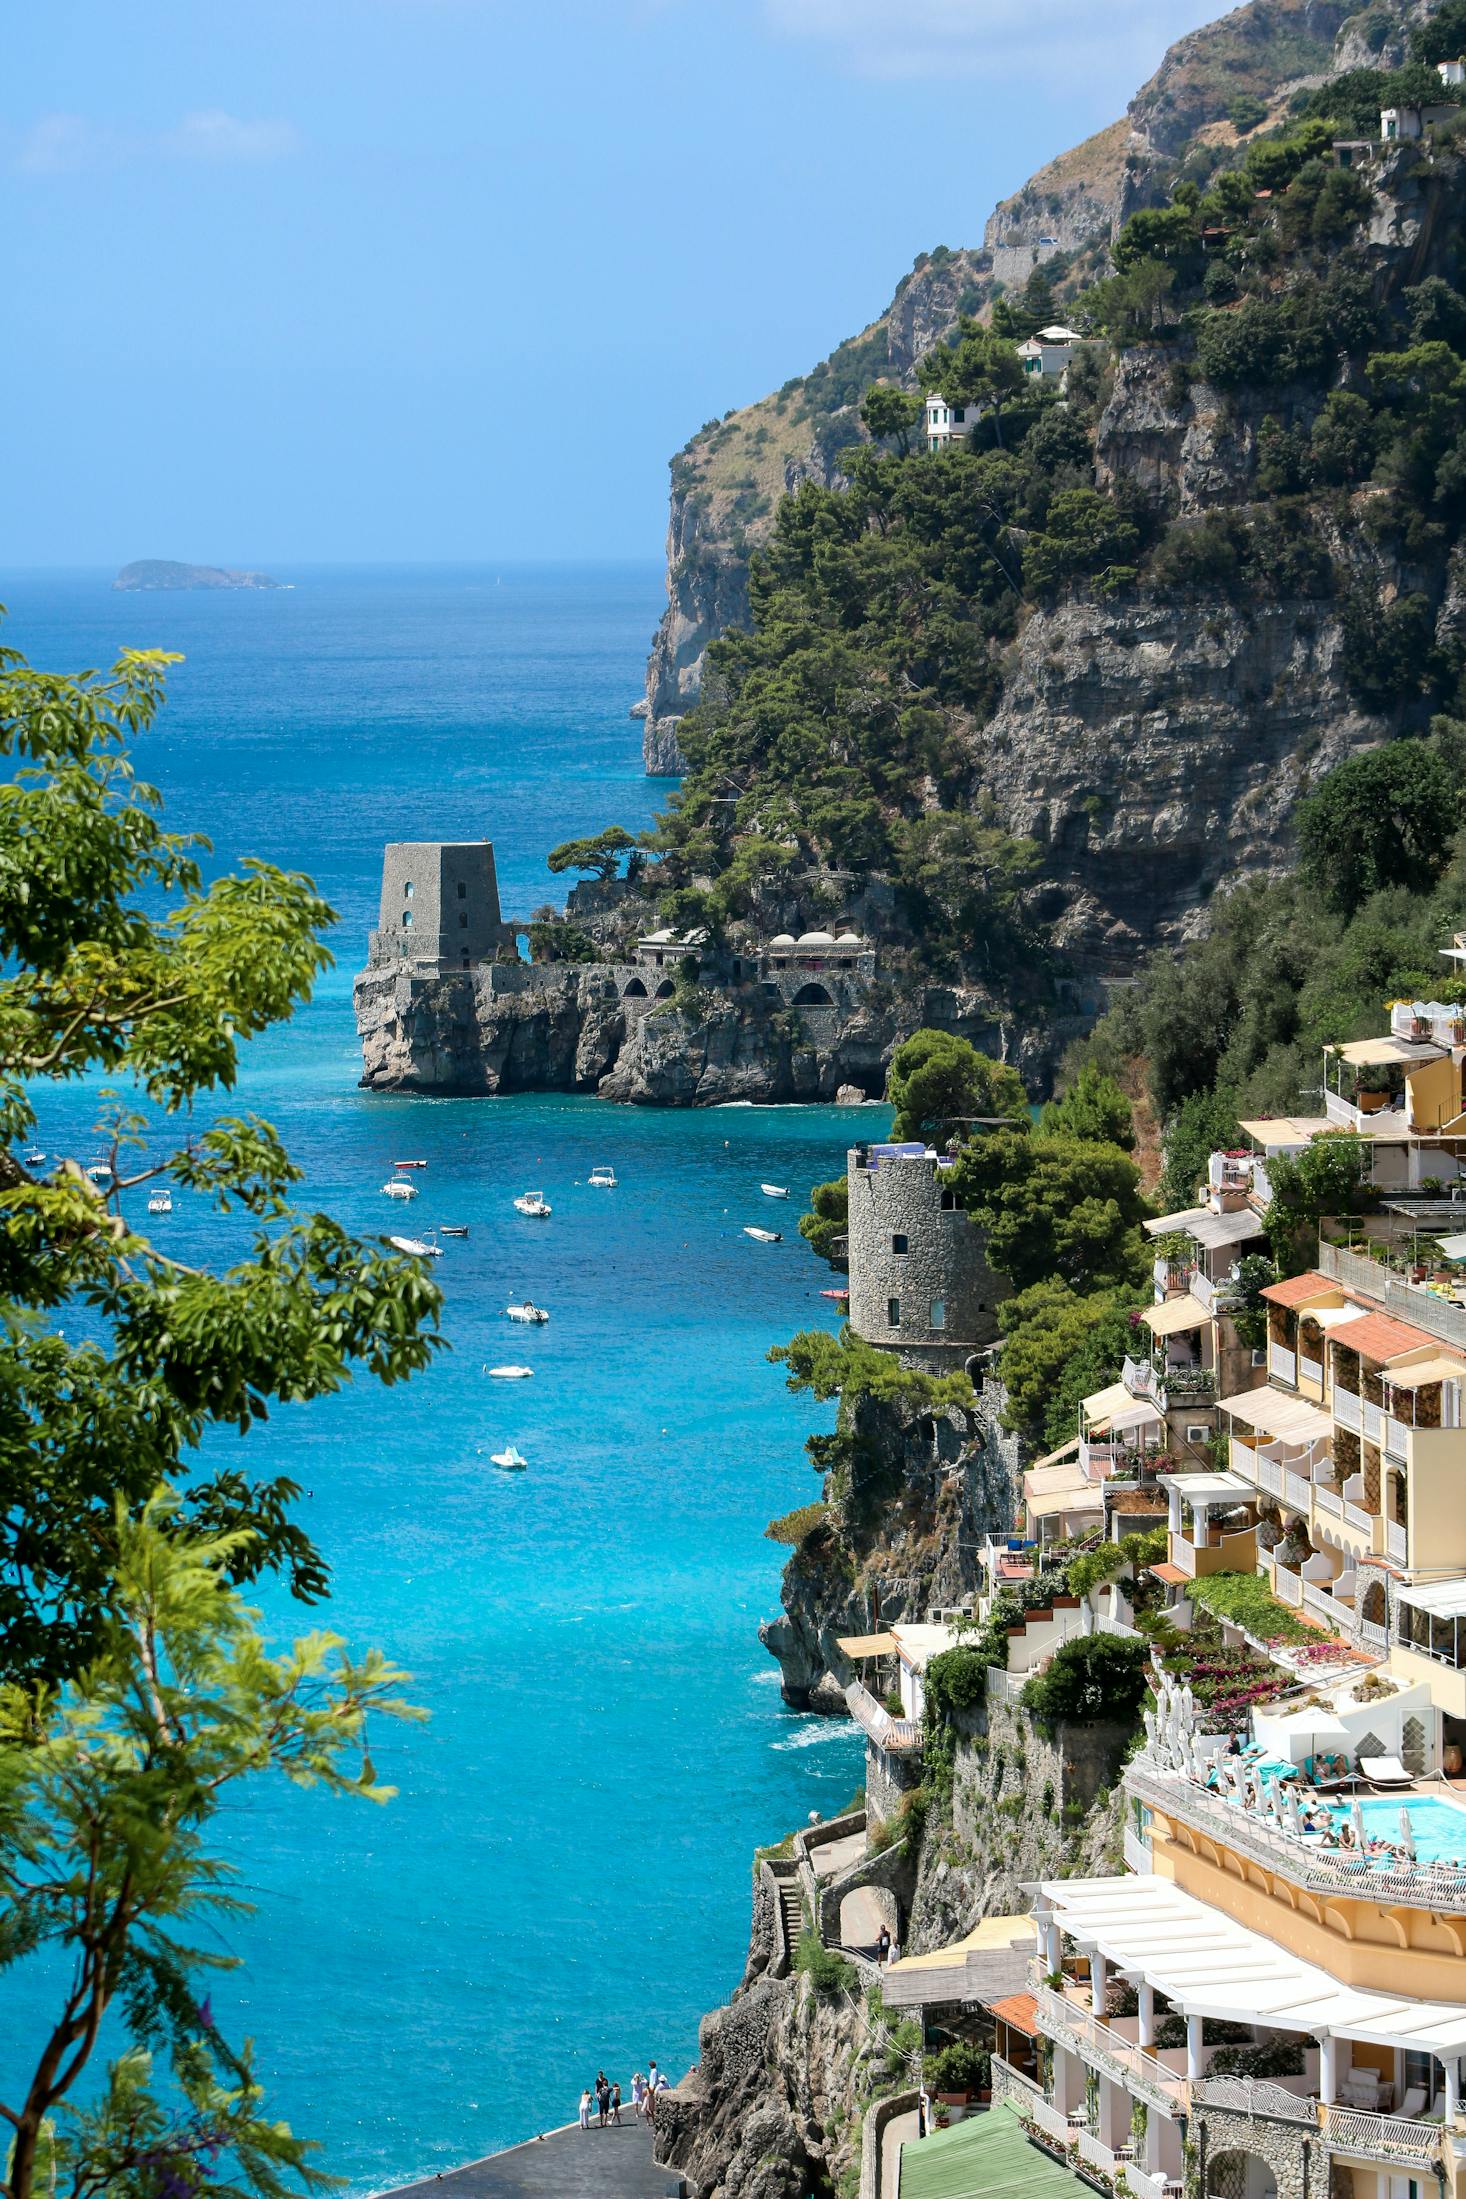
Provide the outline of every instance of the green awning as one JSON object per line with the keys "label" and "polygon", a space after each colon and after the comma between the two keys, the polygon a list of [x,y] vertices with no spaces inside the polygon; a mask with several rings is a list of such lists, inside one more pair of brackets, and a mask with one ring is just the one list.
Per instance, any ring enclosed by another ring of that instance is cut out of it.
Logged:
{"label": "green awning", "polygon": [[1002,2102],[923,2140],[904,2143],[900,2155],[899,2199],[1092,2199],[1092,2193],[1080,2178],[1029,2142],[1013,2109]]}

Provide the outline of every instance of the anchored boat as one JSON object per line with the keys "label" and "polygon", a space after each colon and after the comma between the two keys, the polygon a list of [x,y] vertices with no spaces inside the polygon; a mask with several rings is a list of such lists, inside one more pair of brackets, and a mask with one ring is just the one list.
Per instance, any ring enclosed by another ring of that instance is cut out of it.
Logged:
{"label": "anchored boat", "polygon": [[173,1210],[173,1203],[170,1192],[166,1189],[150,1196],[147,1200],[147,1211],[151,1214],[170,1214]]}
{"label": "anchored boat", "polygon": [[395,1248],[411,1256],[429,1258],[438,1258],[442,1256],[442,1247],[430,1240],[422,1240],[412,1237],[392,1235],[388,1240]]}
{"label": "anchored boat", "polygon": [[514,1199],[513,1204],[516,1210],[525,1215],[537,1218],[549,1218],[553,1210],[546,1200],[542,1190],[525,1192]]}
{"label": "anchored boat", "polygon": [[412,1182],[401,1179],[392,1179],[381,1187],[384,1195],[401,1200],[410,1200],[418,1196],[417,1186]]}
{"label": "anchored boat", "polygon": [[766,1197],[778,1199],[788,1199],[790,1188],[769,1183],[761,1183],[760,1187],[761,1191]]}
{"label": "anchored boat", "polygon": [[590,1187],[607,1188],[614,1188],[618,1185],[614,1168],[607,1164],[593,1167],[588,1180]]}
{"label": "anchored boat", "polygon": [[500,1379],[522,1379],[532,1377],[533,1371],[530,1367],[515,1364],[488,1367],[486,1371],[490,1377]]}
{"label": "anchored boat", "polygon": [[746,1226],[743,1233],[760,1243],[773,1244],[782,1242],[782,1235],[778,1232],[772,1232],[756,1226]]}
{"label": "anchored boat", "polygon": [[515,1321],[530,1324],[545,1324],[550,1318],[547,1310],[540,1308],[529,1300],[519,1304],[510,1304],[505,1310],[507,1317]]}
{"label": "anchored boat", "polygon": [[490,1454],[492,1463],[501,1470],[510,1471],[524,1471],[527,1466],[527,1459],[511,1444],[504,1449]]}
{"label": "anchored boat", "polygon": [[440,1234],[455,1238],[466,1239],[470,1233],[467,1225],[440,1225]]}

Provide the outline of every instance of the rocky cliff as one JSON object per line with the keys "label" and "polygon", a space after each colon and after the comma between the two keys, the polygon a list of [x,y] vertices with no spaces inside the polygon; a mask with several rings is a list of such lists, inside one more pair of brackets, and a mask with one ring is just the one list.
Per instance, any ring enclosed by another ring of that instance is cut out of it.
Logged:
{"label": "rocky cliff", "polygon": [[646,768],[657,775],[681,771],[676,722],[698,697],[706,647],[721,631],[746,623],[748,561],[768,535],[777,499],[809,478],[828,486],[839,478],[838,453],[861,435],[856,408],[868,382],[882,376],[911,388],[918,360],[950,334],[960,313],[983,314],[1000,291],[1020,285],[1039,263],[1058,260],[1070,284],[1100,263],[1120,223],[1133,209],[1157,200],[1168,161],[1191,140],[1237,141],[1226,111],[1244,94],[1261,101],[1270,115],[1282,115],[1290,92],[1340,69],[1401,59],[1405,9],[1369,31],[1342,0],[1249,0],[1249,4],[1176,42],[1122,119],[1044,165],[988,218],[981,247],[923,252],[882,313],[808,375],[791,379],[778,392],[703,427],[672,461],[666,608],[653,643],[643,707]]}
{"label": "rocky cliff", "polygon": [[480,1094],[534,1090],[579,1091],[637,1104],[712,1105],[733,1101],[810,1102],[882,1097],[891,1054],[905,1036],[931,1024],[956,1031],[993,1056],[1009,1052],[1039,1080],[1052,1065],[1063,1030],[1032,1031],[1014,1044],[989,996],[974,990],[881,982],[857,989],[832,980],[834,1006],[790,1008],[751,985],[699,988],[676,999],[647,1000],[646,973],[633,965],[486,966],[476,972],[423,976],[391,963],[367,969],[356,981],[354,1004],[363,1054],[363,1084],[375,1089]]}

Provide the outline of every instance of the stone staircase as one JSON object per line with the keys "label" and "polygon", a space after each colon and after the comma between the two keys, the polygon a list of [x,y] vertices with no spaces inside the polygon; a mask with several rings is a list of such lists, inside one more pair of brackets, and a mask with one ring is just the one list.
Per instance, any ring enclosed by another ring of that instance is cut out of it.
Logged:
{"label": "stone staircase", "polygon": [[778,1888],[782,1933],[788,1962],[792,1965],[799,1939],[804,1929],[804,1906],[799,1878],[796,1873],[787,1878],[780,1877]]}

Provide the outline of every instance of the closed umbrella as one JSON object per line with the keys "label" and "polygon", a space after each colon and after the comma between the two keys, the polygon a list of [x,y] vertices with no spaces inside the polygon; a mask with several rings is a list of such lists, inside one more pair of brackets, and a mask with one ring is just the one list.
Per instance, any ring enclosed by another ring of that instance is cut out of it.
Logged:
{"label": "closed umbrella", "polygon": [[1399,1820],[1401,1843],[1405,1853],[1413,1863],[1416,1859],[1416,1854],[1409,1810],[1403,1804],[1399,1811]]}
{"label": "closed umbrella", "polygon": [[1365,1824],[1359,1799],[1356,1795],[1350,1799],[1350,1818],[1361,1852],[1365,1846],[1366,1838]]}

